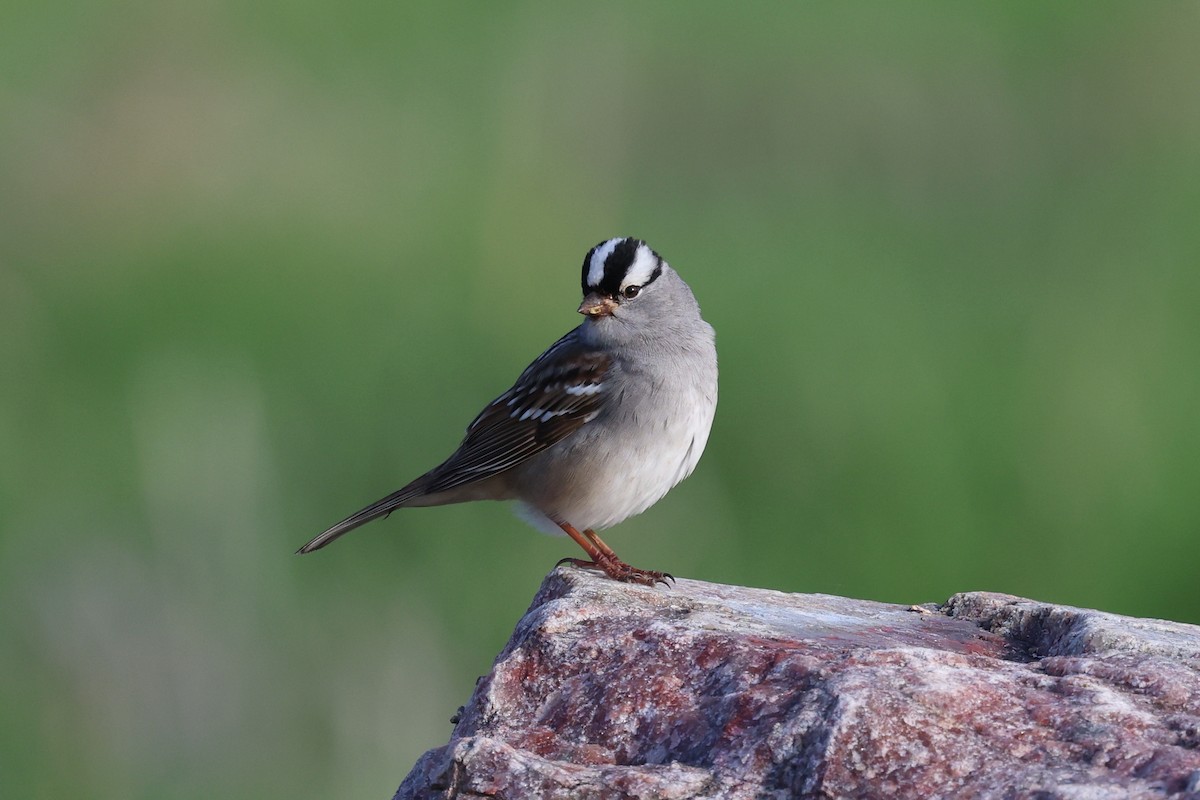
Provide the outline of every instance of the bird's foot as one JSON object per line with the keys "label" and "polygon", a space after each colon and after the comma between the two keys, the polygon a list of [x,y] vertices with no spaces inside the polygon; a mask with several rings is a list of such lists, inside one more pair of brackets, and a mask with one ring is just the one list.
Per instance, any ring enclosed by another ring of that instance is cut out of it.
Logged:
{"label": "bird's foot", "polygon": [[606,574],[615,580],[649,586],[660,584],[671,589],[675,580],[671,574],[665,572],[640,569],[617,560],[611,567],[604,567]]}
{"label": "bird's foot", "polygon": [[599,560],[594,561],[572,558],[561,559],[557,564],[569,563],[575,566],[586,569],[597,569],[604,572],[609,578],[622,582],[651,586],[660,583],[665,586],[670,587],[675,580],[671,574],[658,571],[644,570],[634,567],[615,558],[607,558],[602,555]]}

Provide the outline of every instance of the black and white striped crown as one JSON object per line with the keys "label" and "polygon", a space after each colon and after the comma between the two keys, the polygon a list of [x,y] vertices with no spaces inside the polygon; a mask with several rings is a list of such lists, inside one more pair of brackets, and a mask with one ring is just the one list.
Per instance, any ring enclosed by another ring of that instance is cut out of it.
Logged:
{"label": "black and white striped crown", "polygon": [[629,286],[643,287],[651,283],[661,275],[663,266],[662,258],[642,240],[628,237],[610,239],[595,246],[587,253],[582,266],[582,288],[585,295],[595,292],[612,297],[618,296],[622,290]]}

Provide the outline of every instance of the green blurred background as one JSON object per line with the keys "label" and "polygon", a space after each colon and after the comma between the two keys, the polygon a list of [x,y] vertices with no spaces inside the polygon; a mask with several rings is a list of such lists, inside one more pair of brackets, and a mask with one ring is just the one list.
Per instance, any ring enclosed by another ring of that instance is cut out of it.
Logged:
{"label": "green blurred background", "polygon": [[472,416],[577,319],[579,264],[590,245],[617,234],[645,237],[689,280],[719,336],[722,399],[708,451],[696,474],[657,507],[606,537],[628,561],[698,579],[914,603],[981,588],[1133,614],[1200,622],[1200,223],[1200,14],[1194,4],[485,4],[150,2],[4,3],[0,65],[0,796],[37,798],[388,797],[422,750],[437,745],[555,560],[579,554],[569,540],[542,537],[492,503],[401,513],[308,558],[291,552],[328,524],[397,487],[450,453]]}

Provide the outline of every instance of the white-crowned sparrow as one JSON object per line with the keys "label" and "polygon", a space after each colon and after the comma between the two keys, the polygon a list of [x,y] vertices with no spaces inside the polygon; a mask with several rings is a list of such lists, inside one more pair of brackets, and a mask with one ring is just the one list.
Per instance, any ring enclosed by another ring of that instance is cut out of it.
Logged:
{"label": "white-crowned sparrow", "polygon": [[358,526],[403,507],[431,506],[485,499],[517,501],[521,515],[539,529],[570,535],[587,553],[591,561],[564,559],[586,567],[598,567],[613,579],[649,584],[666,581],[667,573],[636,569],[626,564],[595,534],[647,509],[692,472],[706,446],[717,403],[717,361],[713,328],[701,318],[699,307],[688,285],[645,242],[630,237],[606,240],[589,251],[582,268],[584,322],[556,342],[521,374],[514,386],[490,403],[469,426],[463,442],[445,462],[393,493],[342,520],[299,549],[300,554],[316,550]]}

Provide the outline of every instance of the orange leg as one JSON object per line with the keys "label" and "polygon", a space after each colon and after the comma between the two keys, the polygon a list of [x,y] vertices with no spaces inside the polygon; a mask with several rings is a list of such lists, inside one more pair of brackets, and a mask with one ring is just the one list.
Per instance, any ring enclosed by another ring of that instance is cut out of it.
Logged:
{"label": "orange leg", "polygon": [[620,560],[612,549],[599,538],[595,531],[588,529],[581,533],[571,525],[559,522],[559,526],[589,555],[590,561],[568,558],[562,559],[559,563],[569,562],[584,568],[597,567],[614,580],[650,585],[657,583],[668,585],[668,580],[675,580],[669,573],[637,569]]}
{"label": "orange leg", "polygon": [[575,542],[581,546],[592,561],[586,562],[576,559],[564,559],[558,563],[569,561],[579,566],[587,566],[600,565],[605,556],[595,544],[587,537],[569,524],[559,522],[559,527],[571,537]]}
{"label": "orange leg", "polygon": [[620,561],[616,554],[598,535],[594,530],[590,529],[583,530],[583,535],[591,541],[602,554],[619,563]]}

